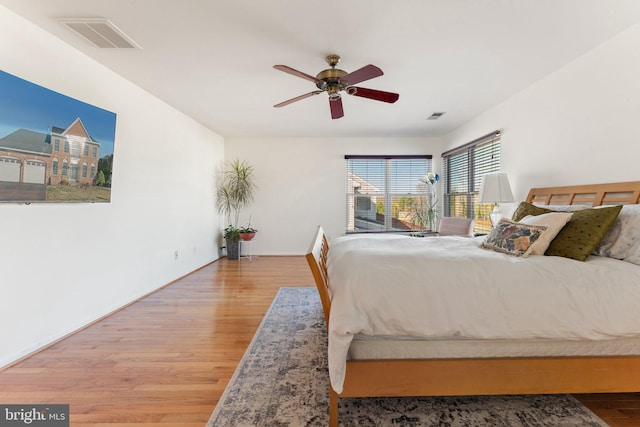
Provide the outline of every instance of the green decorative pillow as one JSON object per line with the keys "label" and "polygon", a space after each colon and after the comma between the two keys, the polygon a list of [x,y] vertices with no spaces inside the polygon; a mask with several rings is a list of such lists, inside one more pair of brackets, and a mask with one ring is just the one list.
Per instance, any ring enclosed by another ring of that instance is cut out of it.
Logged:
{"label": "green decorative pillow", "polygon": [[574,212],[570,220],[558,234],[550,244],[545,254],[549,256],[559,256],[584,261],[595,249],[614,223],[623,206],[620,205],[608,207],[587,209]]}
{"label": "green decorative pillow", "polygon": [[534,244],[543,234],[547,230],[547,226],[535,225],[530,225],[512,222],[506,219],[501,219],[482,243],[481,247],[510,255],[527,257],[534,248]]}
{"label": "green decorative pillow", "polygon": [[522,201],[512,215],[512,221],[517,222],[521,221],[525,216],[531,215],[535,216],[547,213],[554,212],[553,210],[548,209],[539,207],[527,202]]}

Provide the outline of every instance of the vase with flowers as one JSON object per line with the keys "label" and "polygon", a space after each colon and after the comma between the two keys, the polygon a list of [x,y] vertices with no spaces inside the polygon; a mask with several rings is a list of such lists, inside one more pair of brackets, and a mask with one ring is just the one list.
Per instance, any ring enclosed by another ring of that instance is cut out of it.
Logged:
{"label": "vase with flowers", "polygon": [[434,185],[438,182],[440,178],[439,174],[433,172],[429,172],[418,180],[424,184],[424,191],[421,192],[417,199],[417,204],[411,218],[412,225],[419,230],[435,231],[437,219],[439,214],[437,204],[439,203],[435,197],[435,192]]}

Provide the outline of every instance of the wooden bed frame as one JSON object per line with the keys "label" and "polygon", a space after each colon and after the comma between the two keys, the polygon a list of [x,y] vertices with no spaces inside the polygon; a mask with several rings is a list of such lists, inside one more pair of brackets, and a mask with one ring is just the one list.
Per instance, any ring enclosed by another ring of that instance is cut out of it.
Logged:
{"label": "wooden bed frame", "polygon": [[[515,394],[530,394],[636,392],[640,391],[640,356],[486,358],[347,360],[343,392],[338,395],[331,387],[329,405],[330,427],[338,427],[338,397],[428,396]],[[526,201],[546,204],[584,204],[594,206],[610,204],[638,204],[640,197],[640,181],[619,183],[542,188],[534,188],[529,191]],[[319,226],[306,257],[314,277],[320,296],[327,326],[329,322],[331,303],[327,272],[327,260],[329,249],[329,241],[323,229]]]}

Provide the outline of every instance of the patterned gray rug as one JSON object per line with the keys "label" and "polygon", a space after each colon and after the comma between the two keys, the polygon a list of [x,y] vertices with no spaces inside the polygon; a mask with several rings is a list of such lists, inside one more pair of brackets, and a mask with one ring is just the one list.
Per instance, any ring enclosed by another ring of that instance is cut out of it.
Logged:
{"label": "patterned gray rug", "polygon": [[[207,427],[241,427],[258,426],[279,427],[328,426],[328,376],[326,354],[326,333],[320,300],[315,288],[281,288],[208,422]],[[413,398],[340,399],[340,426],[388,426],[409,427],[436,426],[440,427],[517,426],[587,426],[602,427],[607,425],[570,395],[539,395],[535,396],[496,396]]]}

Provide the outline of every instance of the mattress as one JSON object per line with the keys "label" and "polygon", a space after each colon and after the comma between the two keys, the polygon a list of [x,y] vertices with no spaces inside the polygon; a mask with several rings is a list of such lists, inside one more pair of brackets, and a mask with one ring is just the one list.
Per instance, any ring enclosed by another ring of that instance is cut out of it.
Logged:
{"label": "mattress", "polygon": [[469,339],[457,337],[446,339],[432,339],[428,340],[408,337],[397,339],[366,336],[358,333],[350,344],[347,359],[352,360],[385,359],[469,358],[512,357],[551,357],[574,356],[617,356],[640,355],[640,337],[625,338],[595,341],[591,340],[545,340],[539,339],[517,340],[503,340]]}

